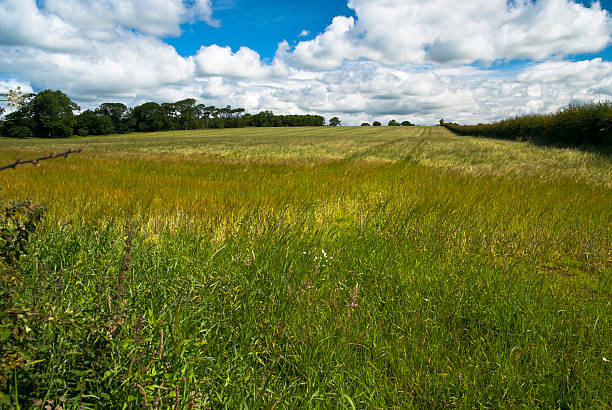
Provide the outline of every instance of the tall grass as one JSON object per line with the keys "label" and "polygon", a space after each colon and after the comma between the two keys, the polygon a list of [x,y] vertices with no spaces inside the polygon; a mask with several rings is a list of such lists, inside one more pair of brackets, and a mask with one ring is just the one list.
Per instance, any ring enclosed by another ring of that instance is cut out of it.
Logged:
{"label": "tall grass", "polygon": [[553,114],[545,115],[532,115],[513,118],[490,124],[466,125],[460,125],[452,123],[443,123],[445,127],[460,135],[470,135],[513,140],[531,140],[536,142],[562,144],[574,146],[612,146],[612,102],[606,101],[604,102],[593,102],[582,105],[571,105]]}
{"label": "tall grass", "polygon": [[[42,407],[49,401],[66,408],[153,408],[240,407],[244,408],[577,407],[605,408],[611,405],[612,316],[611,189],[610,158],[595,153],[458,137],[439,127],[371,132],[354,129],[300,135],[299,130],[261,130],[254,134],[200,134],[190,146],[187,134],[152,135],[147,139],[122,139],[117,150],[110,140],[82,139],[68,142],[86,147],[83,155],[0,176],[4,198],[30,196],[50,203],[49,215],[11,276],[2,280],[10,288],[12,307],[3,326],[3,399],[6,406]],[[0,158],[59,148],[55,142],[32,141],[21,147],[9,142]]]}

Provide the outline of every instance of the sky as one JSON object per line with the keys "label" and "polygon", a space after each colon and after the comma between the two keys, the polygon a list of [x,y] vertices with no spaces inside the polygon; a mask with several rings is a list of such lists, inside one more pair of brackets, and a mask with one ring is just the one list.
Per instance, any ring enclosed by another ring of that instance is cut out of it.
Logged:
{"label": "sky", "polygon": [[253,114],[267,109],[279,114],[315,114],[340,117],[345,126],[394,119],[421,124],[435,124],[441,119],[462,123],[488,122],[518,115],[552,112],[569,104],[612,99],[612,0],[595,2],[572,0],[283,0],[0,0],[0,92],[19,86],[28,93],[57,88],[65,92],[84,109],[94,108],[103,102],[122,102],[131,107],[148,101],[169,102],[191,97],[208,105],[243,107]]}

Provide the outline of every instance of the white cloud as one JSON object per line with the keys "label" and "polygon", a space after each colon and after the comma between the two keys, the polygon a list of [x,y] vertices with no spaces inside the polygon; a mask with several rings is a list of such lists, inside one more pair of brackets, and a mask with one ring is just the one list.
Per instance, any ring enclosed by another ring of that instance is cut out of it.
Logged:
{"label": "white cloud", "polygon": [[289,63],[298,65],[305,68],[322,70],[335,68],[341,65],[344,60],[349,60],[362,57],[379,58],[378,54],[367,47],[361,45],[360,42],[354,39],[351,34],[355,26],[355,21],[353,17],[338,16],[334,18],[332,22],[327,28],[325,32],[312,40],[299,42],[293,51],[285,53],[285,57]]}
{"label": "white cloud", "polygon": [[348,5],[356,11],[357,19],[337,16],[324,33],[309,41],[302,41],[294,48],[292,61],[307,68],[328,69],[340,66],[345,59],[367,58],[390,65],[431,61],[441,63],[469,63],[475,61],[490,62],[499,59],[544,59],[554,55],[566,55],[600,51],[612,41],[612,17],[596,3],[588,8],[571,0],[518,0],[511,2],[503,0],[431,0],[426,2],[419,0],[350,0]]}
{"label": "white cloud", "polygon": [[27,46],[51,50],[72,50],[85,47],[87,43],[81,39],[79,34],[80,30],[76,27],[68,23],[58,16],[53,14],[45,15],[38,8],[34,0],[5,0],[0,2],[0,46]]}
{"label": "white cloud", "polygon": [[303,29],[299,35],[299,37],[306,37],[310,35],[310,31],[304,29],[304,31]]}
{"label": "white cloud", "polygon": [[39,88],[58,88],[82,95],[95,93],[110,94],[128,94],[133,90],[153,88],[167,84],[185,83],[192,80],[195,66],[192,58],[184,58],[178,55],[174,48],[158,40],[134,34],[124,34],[121,41],[110,43],[91,43],[87,52],[71,53],[60,53],[28,47],[10,47],[0,49],[0,73],[10,67]]}
{"label": "white cloud", "polygon": [[204,21],[215,26],[220,23],[212,17],[211,0],[196,0],[192,3],[188,4],[182,0],[44,0],[44,13],[59,15],[64,20],[89,30],[110,30],[116,27],[122,27],[128,29],[134,29],[142,33],[158,36],[179,35],[181,31],[180,24],[186,22]]}
{"label": "white cloud", "polygon": [[272,65],[264,65],[261,61],[260,55],[247,47],[241,47],[237,52],[233,53],[230,47],[220,47],[216,45],[210,46],[202,46],[196,54],[195,58],[197,70],[196,74],[202,76],[224,76],[248,78],[262,78],[287,75],[288,71],[282,62],[277,61]]}

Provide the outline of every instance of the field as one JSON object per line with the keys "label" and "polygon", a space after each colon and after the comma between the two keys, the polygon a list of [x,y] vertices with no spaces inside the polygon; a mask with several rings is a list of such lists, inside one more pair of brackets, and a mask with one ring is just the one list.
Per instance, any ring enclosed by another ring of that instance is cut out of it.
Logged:
{"label": "field", "polygon": [[316,127],[186,131],[48,140],[0,140],[0,164],[82,146],[84,153],[0,173],[1,199],[21,198],[47,204],[47,213],[16,267],[5,275],[2,375],[3,403],[28,408],[51,401],[66,408],[369,408],[494,407],[612,408],[612,193],[612,157],[600,153],[516,142],[456,136],[442,127]]}

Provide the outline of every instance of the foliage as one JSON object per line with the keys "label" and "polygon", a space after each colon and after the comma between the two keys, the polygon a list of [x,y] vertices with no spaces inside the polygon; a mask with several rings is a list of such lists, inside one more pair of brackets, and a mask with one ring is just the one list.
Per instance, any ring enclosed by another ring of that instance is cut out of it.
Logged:
{"label": "foliage", "polygon": [[462,125],[440,121],[441,125],[460,135],[468,135],[515,140],[528,140],[538,142],[564,144],[575,146],[612,146],[612,102],[589,103],[582,105],[571,105],[552,114],[546,115],[532,115],[513,118],[490,124]]}
{"label": "foliage", "polygon": [[244,108],[219,107],[196,104],[196,100],[191,98],[171,103],[148,102],[130,109],[122,103],[103,103],[93,111],[87,110],[76,116],[71,113],[79,108],[61,91],[46,90],[38,94],[30,94],[21,97],[26,103],[22,109],[8,115],[0,128],[0,134],[7,137],[16,138],[80,135],[106,135],[114,133],[143,132],[177,130],[214,129],[252,127],[280,127],[323,126],[326,119],[317,115],[276,115],[270,111],[263,111],[254,115],[246,113]]}
{"label": "foliage", "polygon": [[276,115],[269,111],[262,111],[261,113],[246,117],[246,126],[263,127],[282,127],[287,126],[291,127],[302,126],[323,126],[325,121],[323,117],[314,115]]}
{"label": "foliage", "polygon": [[33,136],[32,132],[29,128],[25,126],[15,125],[7,125],[6,128],[5,132],[7,137],[14,138],[28,138]]}
{"label": "foliage", "polygon": [[401,124],[401,126],[414,126],[414,124],[413,124],[409,121],[405,120],[407,121],[403,121]]}
{"label": "foliage", "polygon": [[395,119],[393,119],[388,122],[388,126],[400,126],[400,122],[399,124]]}
{"label": "foliage", "polygon": [[114,130],[113,132],[122,133],[128,132],[130,128],[126,123],[126,119],[129,113],[128,107],[121,103],[103,103],[94,111],[97,115],[110,118],[112,122]]}
{"label": "foliage", "polygon": [[[24,96],[23,104],[20,109],[6,116],[6,123],[5,127],[9,136],[17,134],[10,130],[16,127],[25,127],[31,130],[32,134],[42,138],[57,137],[68,137],[73,135],[73,129],[76,124],[73,111],[80,110],[78,106],[70,100],[70,98],[60,91],[45,90],[37,94],[31,94]],[[23,132],[18,132],[17,135],[23,135]]]}
{"label": "foliage", "polygon": [[375,126],[381,126],[382,124],[378,121],[374,121],[372,125]]}
{"label": "foliage", "polygon": [[75,128],[82,131],[76,133],[82,136],[91,134],[92,135],[103,135],[115,132],[115,127],[110,116],[99,115],[90,110],[87,110],[77,116],[76,117],[76,123]]}
{"label": "foliage", "polygon": [[329,121],[329,126],[339,126],[341,124],[341,120],[337,117],[331,117]]}
{"label": "foliage", "polygon": [[365,122],[360,125],[362,126],[366,126],[366,127],[370,126],[370,124],[366,122]]}
{"label": "foliage", "polygon": [[30,199],[23,201],[13,201],[7,204],[2,202],[0,206],[0,257],[7,265],[14,265],[24,252],[29,239],[44,215],[45,208],[39,205],[34,205]]}

